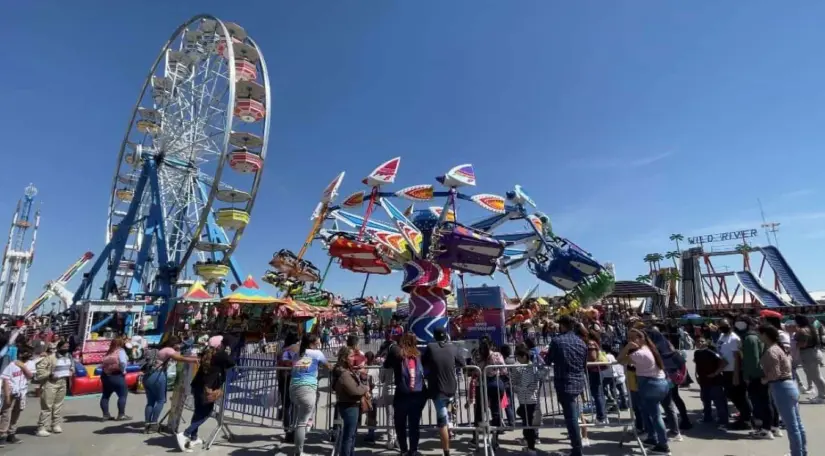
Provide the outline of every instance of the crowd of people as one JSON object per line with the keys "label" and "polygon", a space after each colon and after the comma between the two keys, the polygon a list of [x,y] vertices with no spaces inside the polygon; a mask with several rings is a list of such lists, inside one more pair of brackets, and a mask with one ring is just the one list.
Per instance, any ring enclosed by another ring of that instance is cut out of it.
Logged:
{"label": "crowd of people", "polygon": [[[423,412],[428,402],[433,405],[443,455],[449,456],[452,434],[449,428],[465,365],[474,365],[465,398],[479,430],[483,421],[490,425],[490,444],[497,446],[500,431],[521,423],[525,454],[536,454],[542,420],[541,397],[546,381],[564,418],[571,449],[564,454],[580,456],[589,443],[588,428],[608,425],[610,411],[632,409],[636,431],[651,455],[670,455],[672,445],[694,426],[679,390],[695,381],[701,391],[702,421],[723,431],[749,431],[751,439],[777,439],[787,434],[790,456],[807,456],[807,440],[798,406],[806,394],[812,394],[811,403],[825,403],[825,383],[821,371],[825,334],[819,323],[802,314],[784,322],[779,314],[766,310],[759,313],[730,314],[710,325],[677,326],[634,317],[622,322],[607,322],[599,318],[562,316],[537,331],[529,324],[512,331],[514,345],[497,345],[485,336],[470,357],[463,353],[444,330],[436,330],[434,342],[421,347],[413,334],[404,332],[396,320],[384,330],[382,346],[375,352],[361,352],[359,335],[350,333],[332,361],[325,353],[324,334],[289,332],[275,357],[278,364],[278,392],[287,442],[294,443],[294,455],[303,456],[308,429],[312,428],[321,373],[329,370],[334,398],[339,450],[342,456],[354,455],[357,430],[364,420],[369,428],[365,441],[375,442],[377,409],[387,409],[393,425],[387,436],[403,456],[418,456]],[[26,337],[25,325],[14,326],[0,336],[0,445],[19,443],[17,428],[21,411],[25,409],[30,385],[36,385],[40,406],[36,435],[43,438],[63,432],[63,403],[74,368],[70,340],[59,338],[51,343]],[[212,416],[230,369],[235,366],[237,340],[227,334],[205,338],[197,355],[192,354],[196,341],[172,335],[159,347],[141,347],[142,381],[146,394],[144,432],[156,433],[167,401],[170,363],[198,364],[190,384],[194,411],[186,429],[174,435],[180,451],[191,452],[204,443],[198,436],[199,427]],[[126,365],[135,362],[135,339],[115,337],[102,360],[100,411],[103,420],[134,421],[127,413]],[[694,346],[695,372],[688,372],[685,346]],[[583,399],[592,405],[594,422],[586,423],[581,405]],[[117,396],[117,414],[110,411],[111,396]]]}

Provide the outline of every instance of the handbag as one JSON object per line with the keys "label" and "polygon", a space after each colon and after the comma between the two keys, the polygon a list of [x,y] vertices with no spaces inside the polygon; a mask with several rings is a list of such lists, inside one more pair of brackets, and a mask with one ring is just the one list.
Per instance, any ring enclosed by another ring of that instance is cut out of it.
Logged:
{"label": "handbag", "polygon": [[362,413],[366,413],[372,410],[372,402],[370,397],[369,394],[366,394],[360,398],[360,412]]}
{"label": "handbag", "polygon": [[204,392],[205,390],[205,403],[213,403],[220,399],[223,395],[223,391],[221,388],[215,389],[205,387]]}

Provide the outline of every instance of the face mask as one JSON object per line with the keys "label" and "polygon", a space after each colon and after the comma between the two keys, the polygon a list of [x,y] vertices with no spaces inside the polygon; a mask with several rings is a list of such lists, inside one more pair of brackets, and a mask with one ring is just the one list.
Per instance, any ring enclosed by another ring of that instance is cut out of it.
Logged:
{"label": "face mask", "polygon": [[60,349],[56,351],[58,352],[57,353],[61,355],[64,355],[68,354],[69,350],[67,349]]}
{"label": "face mask", "polygon": [[748,324],[745,322],[741,321],[737,321],[735,324],[736,329],[740,331],[743,331],[747,329],[748,328]]}

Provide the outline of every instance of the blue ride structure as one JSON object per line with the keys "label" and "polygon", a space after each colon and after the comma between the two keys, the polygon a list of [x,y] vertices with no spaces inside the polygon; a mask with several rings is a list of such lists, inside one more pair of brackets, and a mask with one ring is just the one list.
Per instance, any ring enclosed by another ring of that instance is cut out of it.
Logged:
{"label": "blue ride structure", "polygon": [[144,82],[119,151],[111,189],[104,246],[73,296],[74,303],[84,305],[88,315],[87,330],[100,328],[103,321],[92,321],[91,314],[122,312],[153,316],[155,335],[163,334],[176,300],[195,279],[202,280],[216,294],[226,293],[231,282],[242,284],[245,277],[233,255],[249,222],[259,186],[266,157],[269,131],[271,98],[267,66],[259,47],[241,26],[207,15],[198,15],[180,25],[163,46]]}

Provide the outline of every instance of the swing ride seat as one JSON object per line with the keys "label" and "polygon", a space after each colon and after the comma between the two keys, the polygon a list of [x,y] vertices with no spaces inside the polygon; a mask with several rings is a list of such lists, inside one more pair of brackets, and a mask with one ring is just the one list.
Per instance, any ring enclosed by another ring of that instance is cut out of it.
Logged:
{"label": "swing ride seat", "polygon": [[329,255],[342,260],[347,259],[380,260],[376,245],[369,242],[363,242],[355,240],[353,236],[342,233],[334,233],[330,239],[329,244]]}
{"label": "swing ride seat", "polygon": [[353,258],[341,258],[341,268],[358,273],[363,273],[383,275],[390,274],[392,269],[380,258],[371,259]]}
{"label": "swing ride seat", "polygon": [[567,241],[567,247],[566,251],[569,256],[569,265],[578,270],[585,275],[588,276],[595,274],[602,269],[602,265],[601,265],[582,249]]}
{"label": "swing ride seat", "polygon": [[495,272],[497,260],[503,255],[505,247],[503,243],[480,231],[474,230],[457,223],[447,222],[438,229],[435,235],[435,240],[433,248],[433,258],[440,265],[461,271],[481,275],[490,275]]}
{"label": "swing ride seat", "polygon": [[571,260],[576,258],[567,251],[563,250],[559,250],[555,252],[554,257],[544,262],[533,261],[533,266],[536,277],[561,289],[567,291],[572,290],[576,286],[583,281],[586,275],[571,265]]}
{"label": "swing ride seat", "polygon": [[294,268],[296,263],[298,259],[296,254],[291,251],[287,249],[283,249],[278,252],[274,254],[272,259],[269,263],[272,267],[280,271],[284,272]]}

